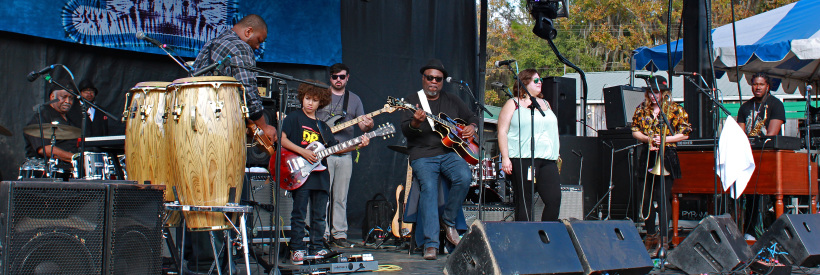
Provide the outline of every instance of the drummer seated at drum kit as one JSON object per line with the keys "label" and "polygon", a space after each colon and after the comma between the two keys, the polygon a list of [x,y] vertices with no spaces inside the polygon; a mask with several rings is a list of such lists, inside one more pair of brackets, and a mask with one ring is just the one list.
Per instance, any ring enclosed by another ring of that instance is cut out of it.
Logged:
{"label": "drummer seated at drum kit", "polygon": [[[58,85],[52,84],[49,94],[49,100],[59,100],[40,108],[40,117],[35,113],[24,129],[24,135],[26,142],[26,152],[27,160],[20,170],[20,178],[33,178],[46,177],[46,172],[49,170],[44,159],[52,159],[56,163],[53,177],[67,179],[73,167],[71,163],[73,156],[77,150],[76,139],[80,137],[80,129],[76,127],[77,123],[72,121],[66,116],[74,101],[73,96]],[[59,81],[64,87],[71,87],[68,81]],[[55,146],[51,145],[52,134],[56,141]],[[42,121],[42,137],[41,132],[40,123]]]}

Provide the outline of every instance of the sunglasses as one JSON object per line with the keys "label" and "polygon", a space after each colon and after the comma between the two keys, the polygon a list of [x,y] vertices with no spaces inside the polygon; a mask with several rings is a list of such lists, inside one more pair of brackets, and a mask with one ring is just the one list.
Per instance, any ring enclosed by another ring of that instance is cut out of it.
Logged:
{"label": "sunglasses", "polygon": [[443,81],[443,77],[436,77],[429,75],[424,75],[427,81],[431,81],[435,80],[435,82],[441,82]]}
{"label": "sunglasses", "polygon": [[344,75],[331,75],[331,79],[334,80],[340,79],[342,80],[346,79],[347,75],[346,74]]}
{"label": "sunglasses", "polygon": [[534,78],[533,81],[533,83],[539,84],[538,83],[542,82],[542,78]]}

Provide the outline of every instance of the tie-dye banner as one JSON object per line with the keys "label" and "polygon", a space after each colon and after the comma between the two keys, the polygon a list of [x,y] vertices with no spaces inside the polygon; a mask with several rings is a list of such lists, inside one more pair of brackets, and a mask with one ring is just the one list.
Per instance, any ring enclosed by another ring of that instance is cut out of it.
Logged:
{"label": "tie-dye banner", "polygon": [[330,65],[341,60],[340,0],[301,0],[295,1],[241,0],[6,0],[0,14],[0,30],[89,45],[150,53],[165,54],[151,43],[136,38],[136,33],[141,31],[147,36],[166,44],[174,55],[194,58],[204,43],[248,14],[257,14],[264,18],[268,26],[268,39],[256,53],[258,61],[319,65]]}

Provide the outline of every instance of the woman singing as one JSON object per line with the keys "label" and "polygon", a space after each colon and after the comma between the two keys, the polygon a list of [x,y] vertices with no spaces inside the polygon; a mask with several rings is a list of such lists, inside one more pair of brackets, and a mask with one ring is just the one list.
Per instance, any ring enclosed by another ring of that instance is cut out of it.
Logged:
{"label": "woman singing", "polygon": [[[526,86],[514,85],[513,91],[515,98],[508,100],[502,108],[498,122],[498,139],[502,160],[502,170],[512,177],[512,182],[515,206],[515,221],[531,221],[532,213],[532,197],[533,192],[532,171],[535,177],[535,187],[545,205],[540,217],[540,221],[554,221],[558,220],[561,201],[560,178],[556,161],[559,157],[559,140],[557,119],[550,106],[541,93],[542,80],[535,69],[526,69],[518,74],[521,85]],[[528,93],[537,99],[534,104],[538,104],[547,116],[542,116],[536,109],[534,113],[529,109],[533,103]],[[533,138],[535,142],[534,159],[534,169],[532,169],[531,146]],[[534,115],[534,136],[533,133],[533,113]]]}
{"label": "woman singing", "polygon": [[632,119],[632,136],[640,141],[648,144],[649,150],[644,152],[641,156],[641,163],[647,163],[647,159],[652,161],[646,166],[653,167],[661,142],[661,135],[663,120],[660,113],[661,108],[668,119],[670,128],[665,130],[665,138],[666,146],[664,160],[664,170],[670,173],[664,177],[665,183],[662,187],[660,183],[660,176],[655,176],[646,172],[647,177],[652,176],[645,181],[650,187],[644,187],[644,193],[651,191],[651,195],[645,195],[641,204],[641,217],[645,211],[649,211],[645,224],[647,235],[645,242],[647,250],[654,249],[659,243],[658,229],[656,227],[656,214],[660,211],[658,203],[661,199],[661,195],[665,193],[665,212],[660,213],[659,221],[663,238],[668,236],[668,223],[671,212],[671,191],[673,180],[681,177],[681,172],[676,150],[676,143],[686,139],[691,131],[691,127],[688,121],[688,115],[681,106],[671,100],[671,95],[665,78],[661,76],[655,76],[648,79],[649,85],[645,92],[645,101],[637,107]]}

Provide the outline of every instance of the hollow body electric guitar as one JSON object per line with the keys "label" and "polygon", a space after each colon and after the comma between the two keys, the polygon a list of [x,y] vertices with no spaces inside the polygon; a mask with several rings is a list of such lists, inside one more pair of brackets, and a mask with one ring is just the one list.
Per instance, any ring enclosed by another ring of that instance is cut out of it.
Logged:
{"label": "hollow body electric guitar", "polygon": [[[394,125],[387,123],[374,130],[363,135],[338,144],[329,148],[325,148],[320,142],[314,141],[305,148],[312,151],[317,155],[317,162],[311,163],[298,154],[283,148],[281,154],[281,165],[279,168],[282,174],[280,185],[281,188],[289,191],[297,189],[303,185],[313,171],[325,171],[327,168],[321,164],[321,160],[330,155],[361,143],[362,137],[366,136],[369,138],[380,136],[385,137],[395,132]],[[275,171],[275,160],[273,156],[269,166],[270,171]]]}
{"label": "hollow body electric guitar", "polygon": [[[433,130],[437,132],[442,138],[443,145],[452,149],[468,163],[472,165],[478,164],[478,146],[472,137],[465,140],[461,138],[462,130],[467,126],[465,121],[458,118],[453,119],[442,112],[437,116],[425,111],[425,114],[435,122],[435,126]],[[402,100],[391,97],[388,97],[388,105],[389,105],[415,112],[418,109],[412,105]]]}
{"label": "hollow body electric guitar", "polygon": [[[336,133],[344,129],[357,124],[363,120],[361,116],[354,119],[348,121],[340,122],[338,121],[344,117],[340,115],[335,115],[327,120],[326,122],[328,125],[332,125],[331,130],[332,133]],[[368,116],[373,117],[380,114],[385,113],[390,113],[395,112],[396,108],[386,104],[383,108],[364,115],[364,116]]]}

